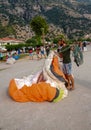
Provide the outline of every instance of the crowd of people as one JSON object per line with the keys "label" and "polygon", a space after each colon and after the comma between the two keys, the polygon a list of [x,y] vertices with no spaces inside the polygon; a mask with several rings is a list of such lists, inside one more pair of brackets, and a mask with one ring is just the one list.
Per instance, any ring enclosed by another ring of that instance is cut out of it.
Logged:
{"label": "crowd of people", "polygon": [[49,55],[51,47],[50,45],[41,46],[37,45],[34,49],[34,47],[30,47],[23,50],[21,49],[9,51],[5,51],[5,52],[0,51],[0,61],[4,61],[2,60],[7,61],[7,59],[11,58],[15,58],[13,59],[18,60],[21,53],[22,54],[29,54],[29,58],[30,60],[37,59],[38,59],[38,60],[43,58],[47,58],[48,54]]}
{"label": "crowd of people", "polygon": [[31,47],[29,50],[29,54],[30,60],[33,60],[35,55],[36,55],[36,57],[38,60],[43,58],[47,58],[48,54],[49,56],[51,46],[49,45],[45,46],[36,46],[35,48]]}
{"label": "crowd of people", "polygon": [[[29,59],[32,60],[33,60],[36,55],[36,59],[38,59],[38,60],[43,58],[47,58],[48,54],[49,56],[50,51],[52,48],[52,46],[51,45],[39,46],[39,45],[34,48],[34,47],[27,48],[27,53],[29,53]],[[19,57],[18,56],[22,53],[26,53],[26,51],[24,48],[23,50],[19,49],[16,51],[8,51],[5,53],[4,54],[1,50],[0,53],[0,60],[2,61],[4,58],[6,60],[11,57],[18,59]],[[81,51],[85,52],[83,51],[87,51],[87,47],[85,46],[87,46],[87,42],[85,41],[83,42],[77,42],[77,43],[81,50]],[[59,40],[58,43],[57,51],[59,52],[62,47],[62,43],[61,42],[63,41]]]}

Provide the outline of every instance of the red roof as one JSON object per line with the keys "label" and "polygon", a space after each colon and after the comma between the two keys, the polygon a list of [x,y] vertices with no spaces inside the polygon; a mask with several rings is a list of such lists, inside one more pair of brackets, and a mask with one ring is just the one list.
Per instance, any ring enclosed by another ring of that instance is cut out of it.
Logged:
{"label": "red roof", "polygon": [[11,41],[20,42],[24,42],[22,41],[14,38],[10,38],[6,37],[4,38],[0,38],[0,41],[6,42]]}

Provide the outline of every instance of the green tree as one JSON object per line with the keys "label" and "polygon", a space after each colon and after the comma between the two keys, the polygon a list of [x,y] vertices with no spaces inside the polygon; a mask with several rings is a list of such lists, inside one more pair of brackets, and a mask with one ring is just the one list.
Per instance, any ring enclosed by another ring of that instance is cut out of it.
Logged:
{"label": "green tree", "polygon": [[31,20],[30,25],[32,29],[35,33],[37,36],[42,36],[44,34],[45,35],[48,31],[48,25],[45,19],[41,16],[36,16]]}
{"label": "green tree", "polygon": [[29,46],[33,46],[34,47],[38,45],[42,45],[41,41],[41,37],[37,36],[36,36],[32,37],[32,38],[27,40],[26,43],[26,47],[28,45]]}

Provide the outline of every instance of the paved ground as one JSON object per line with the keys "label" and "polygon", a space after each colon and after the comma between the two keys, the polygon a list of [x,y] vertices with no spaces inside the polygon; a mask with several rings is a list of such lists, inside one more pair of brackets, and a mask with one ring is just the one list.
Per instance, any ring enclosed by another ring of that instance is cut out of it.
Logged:
{"label": "paved ground", "polygon": [[90,52],[91,48],[90,46],[88,46],[88,50],[90,51],[84,52],[84,64],[79,67],[77,67],[74,62],[73,65],[73,72],[75,80],[75,89],[74,91],[70,91],[68,97],[57,103],[50,103],[46,102],[40,103],[35,103],[31,102],[27,103],[19,103],[14,101],[9,97],[8,92],[8,86],[11,79],[16,77],[18,78],[32,74],[36,73],[37,71],[41,69],[44,63],[44,60],[38,60],[40,61],[35,60],[31,61],[28,59],[23,60],[19,61],[12,65],[7,65],[4,63],[0,63],[0,69],[5,69],[1,71],[0,72],[0,130],[91,130],[91,50]]}

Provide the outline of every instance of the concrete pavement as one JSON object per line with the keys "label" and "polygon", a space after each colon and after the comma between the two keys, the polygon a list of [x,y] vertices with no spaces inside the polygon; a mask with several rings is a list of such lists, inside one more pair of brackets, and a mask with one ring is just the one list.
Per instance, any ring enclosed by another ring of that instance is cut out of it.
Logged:
{"label": "concrete pavement", "polygon": [[73,73],[75,80],[75,90],[73,91],[69,91],[68,97],[57,103],[50,103],[46,102],[40,103],[31,102],[25,103],[19,103],[14,101],[9,97],[8,92],[8,87],[9,83],[12,78],[21,78],[21,77],[36,73],[38,71],[42,68],[44,63],[44,59],[38,61],[36,60],[31,60],[27,59],[19,61],[12,65],[8,65],[4,63],[0,63],[0,69],[5,69],[1,71],[0,72],[0,130],[91,130],[91,46],[88,46],[88,51],[84,53],[84,64],[79,67],[78,68],[74,62],[73,63]]}

